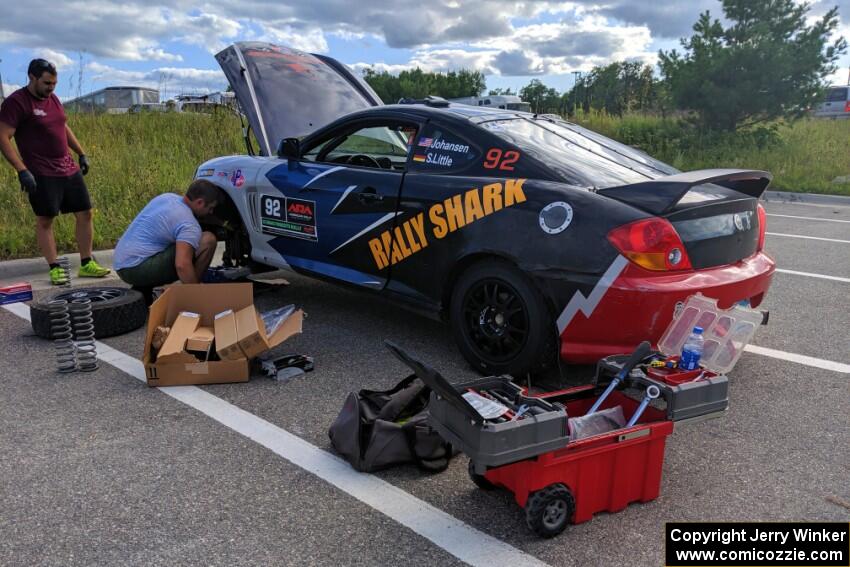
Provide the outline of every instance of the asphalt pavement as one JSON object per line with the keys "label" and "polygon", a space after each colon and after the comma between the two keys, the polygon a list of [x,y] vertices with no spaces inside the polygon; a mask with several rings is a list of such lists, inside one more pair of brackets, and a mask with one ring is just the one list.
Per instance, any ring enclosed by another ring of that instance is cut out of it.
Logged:
{"label": "asphalt pavement", "polygon": [[[496,550],[487,564],[501,564],[499,552],[514,565],[539,561],[552,565],[663,565],[665,521],[849,521],[850,513],[850,374],[746,352],[730,375],[730,408],[721,419],[677,426],[668,440],[660,498],[613,514],[600,514],[548,541],[534,536],[526,527],[523,513],[506,491],[480,491],[468,480],[466,456],[457,456],[446,472],[426,476],[411,466],[344,478],[298,460],[292,450],[248,433],[192,399],[221,401],[229,415],[257,418],[290,434],[320,455],[333,454],[326,432],[349,391],[389,388],[409,372],[381,346],[386,337],[412,350],[456,382],[475,377],[455,348],[446,327],[365,294],[290,274],[289,283],[258,295],[260,309],[296,302],[308,313],[303,333],[275,350],[313,354],[317,369],[284,385],[257,375],[248,383],[181,389],[150,389],[135,376],[104,361],[94,374],[56,374],[51,343],[33,336],[28,322],[0,308],[2,399],[0,417],[0,565],[456,565],[470,548]],[[769,202],[767,249],[781,268],[762,307],[771,311],[770,324],[757,332],[753,344],[782,352],[850,364],[850,206]],[[378,489],[415,506],[407,516],[390,514],[393,502],[372,501],[351,487],[358,478],[379,480]],[[141,357],[143,330],[102,341],[130,357]],[[426,537],[419,516],[463,530],[463,538]],[[588,370],[568,368],[561,380],[568,384]]]}

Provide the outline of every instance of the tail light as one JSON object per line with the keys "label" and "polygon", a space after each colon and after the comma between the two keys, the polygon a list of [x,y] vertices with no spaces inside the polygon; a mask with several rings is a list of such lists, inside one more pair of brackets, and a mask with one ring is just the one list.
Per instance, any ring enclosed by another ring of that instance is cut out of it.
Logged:
{"label": "tail light", "polygon": [[757,209],[759,228],[759,232],[757,250],[761,252],[764,248],[766,229],[766,211],[762,204],[758,202]]}
{"label": "tail light", "polygon": [[691,269],[692,267],[684,245],[679,236],[670,222],[661,218],[649,218],[624,225],[609,232],[607,238],[626,258],[646,269],[657,271],[670,271]]}
{"label": "tail light", "polygon": [[850,100],[845,103],[844,111],[846,112],[850,112]]}

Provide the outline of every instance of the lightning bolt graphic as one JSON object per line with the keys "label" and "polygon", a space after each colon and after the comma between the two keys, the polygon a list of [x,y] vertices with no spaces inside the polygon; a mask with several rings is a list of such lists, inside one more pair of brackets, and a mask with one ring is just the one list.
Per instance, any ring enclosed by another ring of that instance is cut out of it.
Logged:
{"label": "lightning bolt graphic", "polygon": [[628,263],[628,259],[619,254],[594,287],[590,294],[586,298],[580,291],[576,291],[558,318],[557,323],[559,335],[563,333],[574,317],[580,311],[589,318],[607,291],[623,270]]}

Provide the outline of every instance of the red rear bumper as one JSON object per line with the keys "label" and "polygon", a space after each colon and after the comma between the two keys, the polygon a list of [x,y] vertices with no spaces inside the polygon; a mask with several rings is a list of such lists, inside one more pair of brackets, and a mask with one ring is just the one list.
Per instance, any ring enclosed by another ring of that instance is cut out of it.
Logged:
{"label": "red rear bumper", "polygon": [[699,292],[708,297],[717,299],[720,308],[727,308],[740,300],[749,300],[752,308],[759,305],[768,289],[775,269],[775,262],[762,251],[751,257],[729,266],[672,274],[648,271],[629,262],[612,283],[589,316],[580,311],[574,315],[561,333],[560,355],[564,360],[574,363],[594,363],[600,358],[613,354],[631,352],[642,340],[649,340],[654,344],[659,340],[672,319],[677,303],[685,301],[689,296]]}

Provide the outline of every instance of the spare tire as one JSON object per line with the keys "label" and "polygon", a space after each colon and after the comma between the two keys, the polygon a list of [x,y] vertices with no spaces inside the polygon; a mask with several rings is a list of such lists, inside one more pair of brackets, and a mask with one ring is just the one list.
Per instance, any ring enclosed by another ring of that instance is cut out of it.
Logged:
{"label": "spare tire", "polygon": [[148,310],[142,294],[136,290],[120,287],[83,287],[74,289],[67,289],[50,294],[30,304],[32,328],[37,336],[52,340],[48,302],[62,298],[70,303],[75,299],[87,298],[91,300],[92,313],[96,338],[105,338],[129,332],[141,327],[146,321]]}

